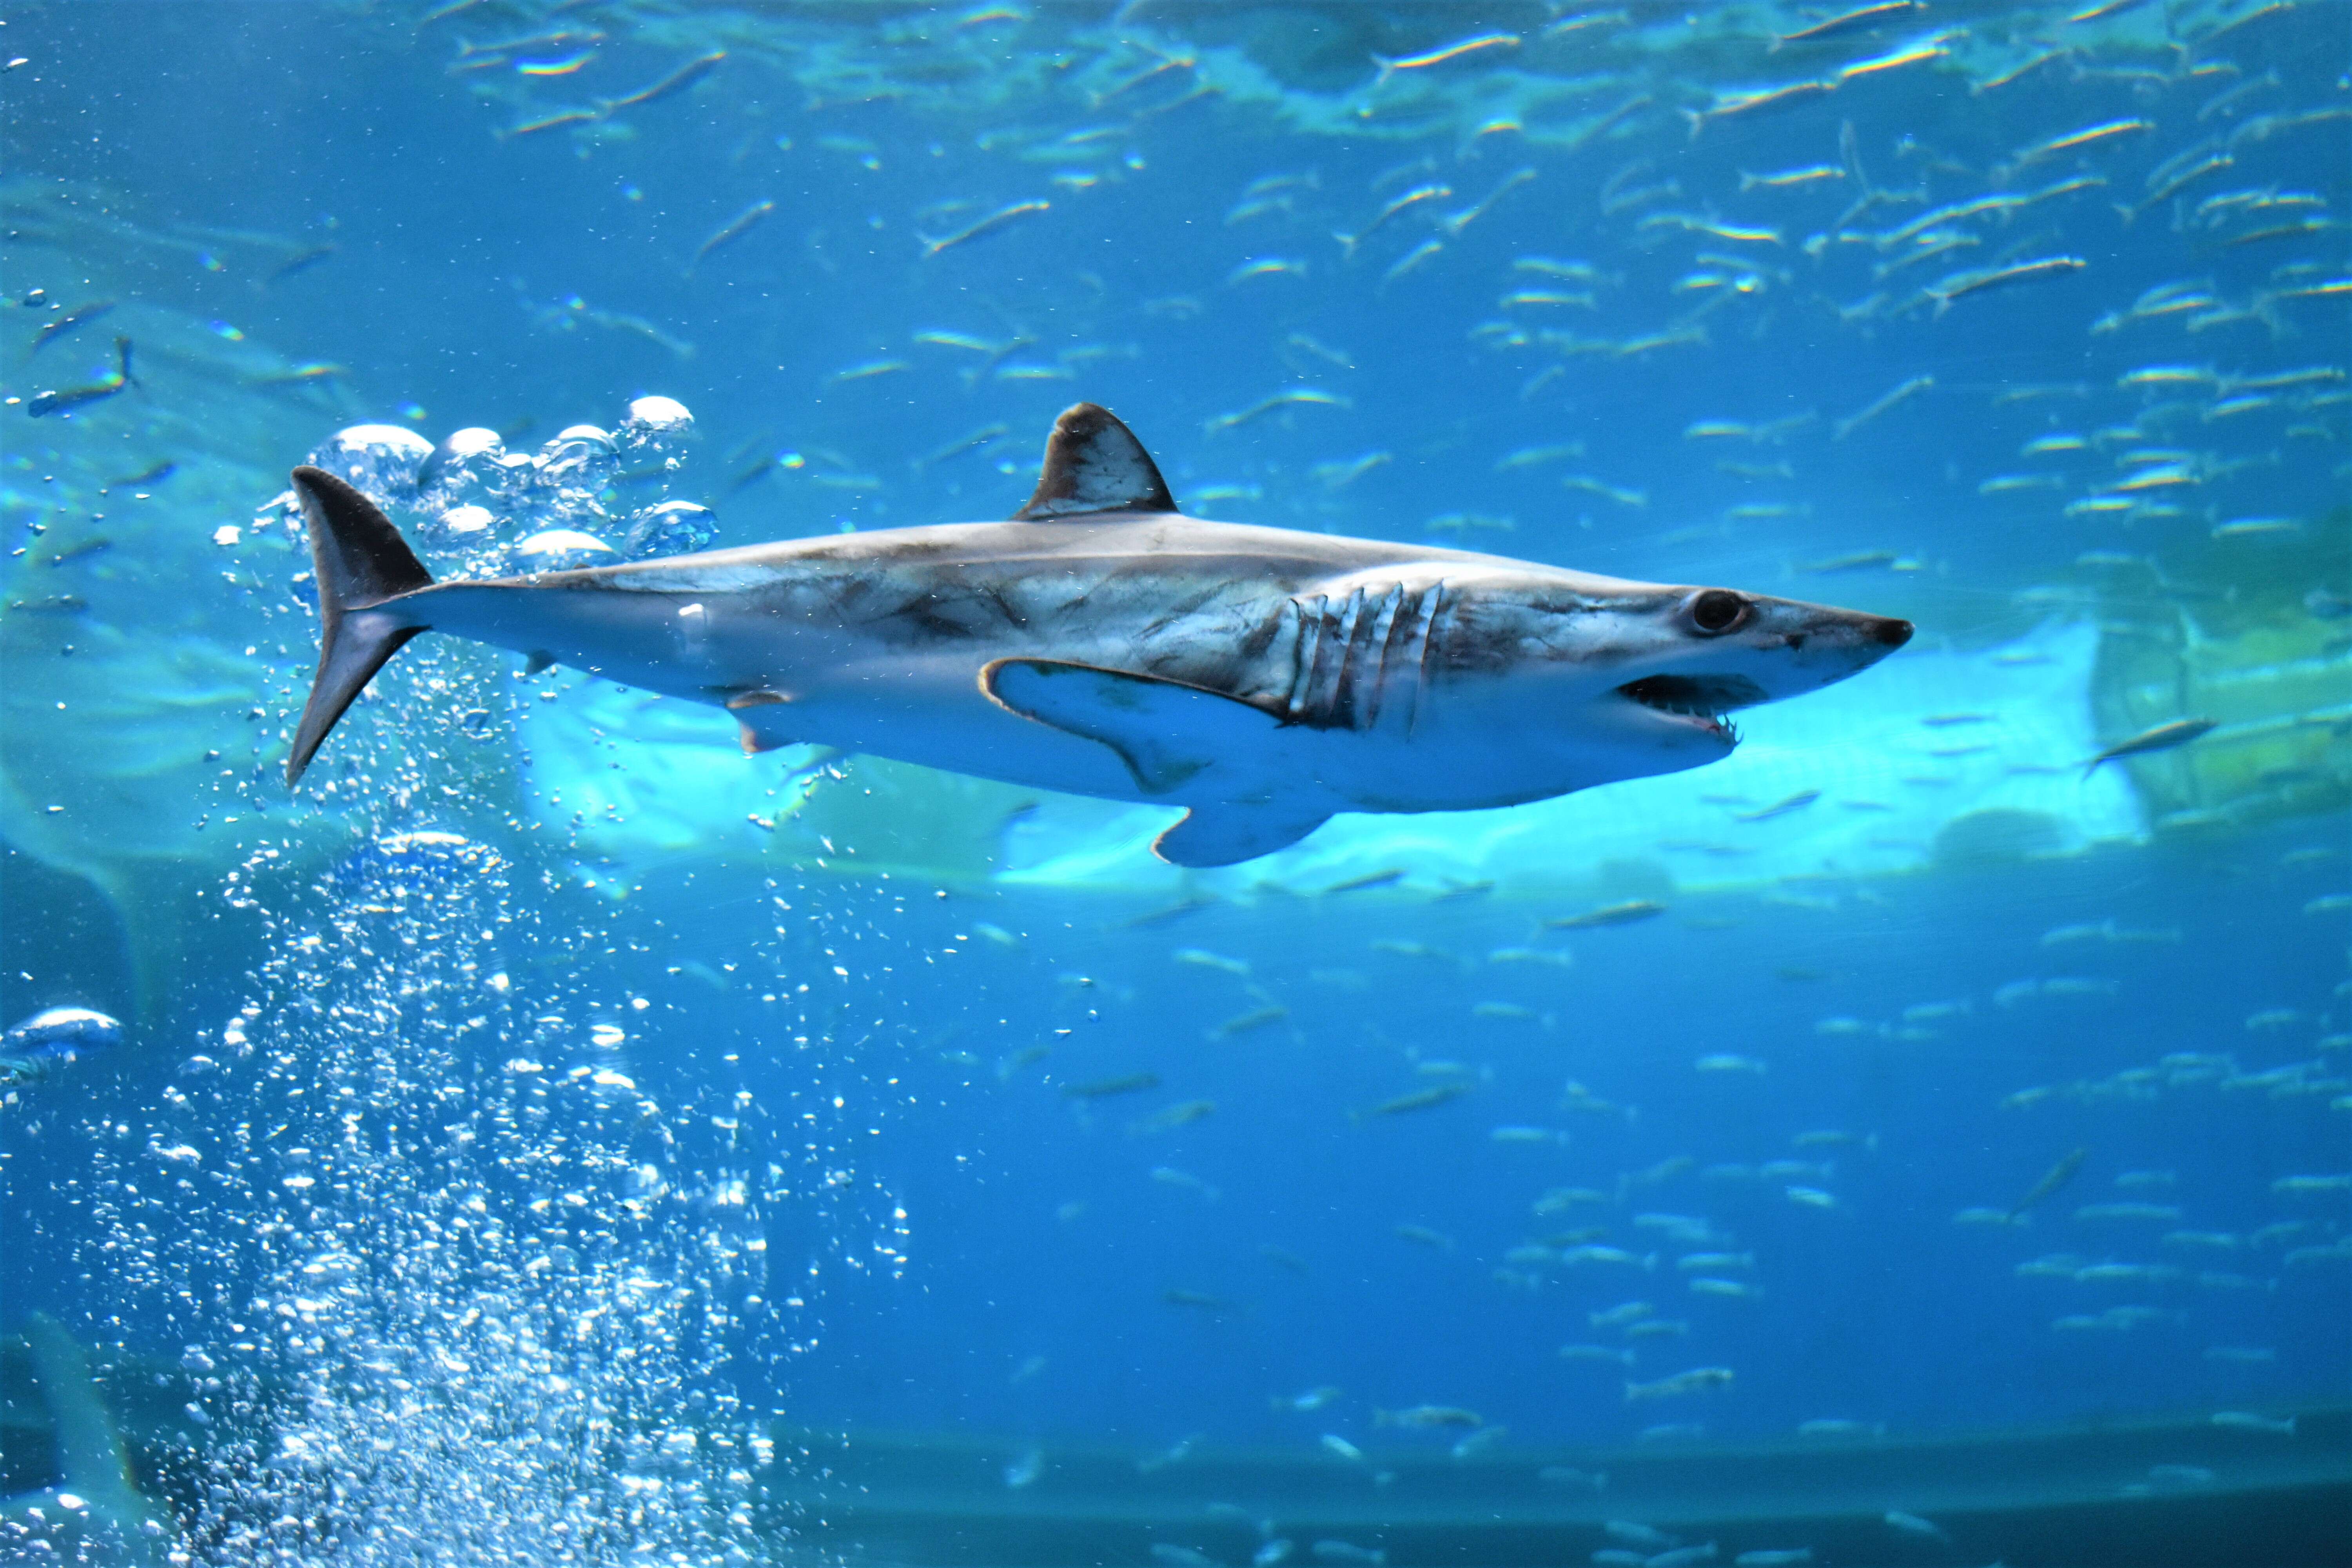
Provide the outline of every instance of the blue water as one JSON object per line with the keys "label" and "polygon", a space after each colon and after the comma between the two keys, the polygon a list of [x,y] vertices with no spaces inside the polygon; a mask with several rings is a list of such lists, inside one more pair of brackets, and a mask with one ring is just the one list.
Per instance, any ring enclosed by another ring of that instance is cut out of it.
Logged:
{"label": "blue water", "polygon": [[[0,1332],[48,1314],[103,1362],[193,1380],[162,1419],[121,1417],[195,1561],[394,1561],[369,1524],[405,1517],[447,1562],[748,1552],[754,1426],[1038,1443],[1382,1454],[1776,1441],[1820,1420],[1899,1438],[2340,1405],[2352,1375],[2346,933],[2352,676],[2345,471],[2352,109],[2344,5],[1928,6],[1772,47],[1832,11],[1377,5],[725,7],[56,5],[7,18],[0,569],[0,1024],[68,1004],[121,1016],[123,1039],[0,1089]],[[352,710],[299,798],[278,782],[317,626],[285,470],[312,458],[360,474],[439,572],[517,569],[557,526],[642,553],[1010,514],[1059,409],[1084,398],[1128,421],[1193,515],[1494,552],[1650,582],[1728,584],[1910,618],[1914,646],[1835,690],[1742,717],[1748,749],[1718,767],[1493,814],[1341,819],[1280,858],[1194,876],[1150,859],[1159,814],[799,751],[742,762],[725,721],[428,637]],[[425,445],[488,426],[525,473],[587,423],[621,441],[573,490],[469,469],[428,506],[412,481]],[[2212,734],[2084,774],[2099,748],[2195,716]],[[665,541],[635,526],[664,500],[714,512]],[[1628,1384],[1729,1368],[1729,1386],[1637,1398]],[[1622,926],[1543,924],[1634,899],[1663,907]],[[650,101],[598,109],[719,51],[708,72]],[[648,396],[690,409],[691,431],[626,422]],[[1739,94],[1811,80],[1833,88],[1738,113]],[[105,395],[34,421],[27,400],[79,385]],[[1428,1430],[1382,1418],[1421,1405],[1470,1413]]]}

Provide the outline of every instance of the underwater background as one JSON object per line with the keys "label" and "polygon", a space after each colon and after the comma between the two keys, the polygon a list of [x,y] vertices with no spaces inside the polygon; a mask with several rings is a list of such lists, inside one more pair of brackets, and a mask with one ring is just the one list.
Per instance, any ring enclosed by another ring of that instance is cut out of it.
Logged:
{"label": "underwater background", "polygon": [[[0,20],[0,1562],[322,1563],[2339,1563],[2352,1559],[2352,8],[2329,2],[1645,6],[1531,4],[205,4],[13,5]],[[1191,515],[1492,552],[1643,581],[1724,584],[1913,619],[1913,644],[1849,683],[1747,713],[1729,761],[1500,812],[1339,818],[1286,852],[1211,872],[1150,857],[1170,815],[797,747],[747,760],[726,718],[446,638],[418,641],[352,710],[297,794],[281,773],[317,651],[315,590],[286,470],[313,460],[368,489],[441,575],[499,574],[1013,512],[1058,410],[1084,399],[1132,426]]]}

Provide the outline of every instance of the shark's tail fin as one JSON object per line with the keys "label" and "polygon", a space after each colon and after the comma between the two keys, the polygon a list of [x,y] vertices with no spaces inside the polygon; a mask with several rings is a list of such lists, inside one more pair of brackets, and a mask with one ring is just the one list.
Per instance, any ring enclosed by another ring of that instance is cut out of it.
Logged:
{"label": "shark's tail fin", "polygon": [[311,690],[294,739],[286,773],[289,787],[298,780],[341,714],[395,651],[425,626],[390,606],[393,602],[434,582],[393,523],[360,490],[316,467],[293,469],[291,480],[307,521],[320,610],[321,653]]}

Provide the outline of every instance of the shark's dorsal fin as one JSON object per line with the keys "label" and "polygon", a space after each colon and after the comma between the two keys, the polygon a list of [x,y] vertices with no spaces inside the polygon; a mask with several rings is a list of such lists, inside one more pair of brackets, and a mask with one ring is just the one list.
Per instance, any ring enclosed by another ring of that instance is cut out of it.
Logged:
{"label": "shark's dorsal fin", "polygon": [[1090,403],[1079,403],[1061,413],[1049,439],[1039,482],[1029,502],[1013,515],[1014,521],[1047,521],[1113,511],[1174,512],[1179,510],[1153,461],[1129,428],[1107,409]]}

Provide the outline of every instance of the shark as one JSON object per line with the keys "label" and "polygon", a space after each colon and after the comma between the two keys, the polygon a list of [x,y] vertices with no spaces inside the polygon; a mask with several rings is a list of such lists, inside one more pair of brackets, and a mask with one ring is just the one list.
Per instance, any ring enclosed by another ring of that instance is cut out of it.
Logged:
{"label": "shark", "polygon": [[747,754],[800,743],[867,753],[1032,787],[1185,808],[1152,846],[1160,859],[1192,868],[1235,864],[1288,847],[1338,813],[1428,813],[1507,806],[1718,762],[1739,742],[1728,713],[1814,690],[1862,671],[1911,638],[1909,621],[1716,586],[1634,582],[1475,552],[1186,517],[1140,440],[1107,408],[1080,402],[1056,418],[1034,495],[1010,520],[873,530],[502,579],[435,581],[385,515],[358,489],[317,467],[293,469],[320,592],[320,660],[287,763],[291,787],[348,706],[404,643],[428,630],[458,636],[731,714]]}

